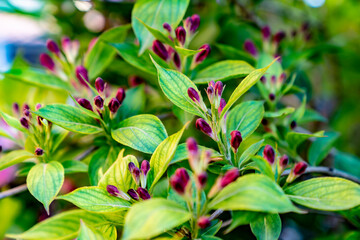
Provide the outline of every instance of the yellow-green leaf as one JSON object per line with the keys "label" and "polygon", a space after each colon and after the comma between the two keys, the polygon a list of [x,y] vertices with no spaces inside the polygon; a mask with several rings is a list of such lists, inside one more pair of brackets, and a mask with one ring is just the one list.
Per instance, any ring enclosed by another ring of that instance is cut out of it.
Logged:
{"label": "yellow-green leaf", "polygon": [[24,150],[15,150],[3,155],[0,159],[0,170],[2,170],[6,168],[16,164],[24,161],[25,160],[30,159],[35,157],[34,154]]}

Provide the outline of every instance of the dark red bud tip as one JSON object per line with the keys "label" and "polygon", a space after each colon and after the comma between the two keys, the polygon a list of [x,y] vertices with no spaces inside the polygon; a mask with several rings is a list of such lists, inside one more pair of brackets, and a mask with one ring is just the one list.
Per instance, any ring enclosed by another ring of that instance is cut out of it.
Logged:
{"label": "dark red bud tip", "polygon": [[272,101],[274,101],[276,97],[275,94],[271,93],[269,95],[269,99]]}
{"label": "dark red bud tip", "polygon": [[234,152],[236,153],[239,147],[241,142],[242,142],[242,137],[240,131],[235,130],[230,133],[231,137],[230,143],[232,148],[233,148]]}
{"label": "dark red bud tip", "polygon": [[120,102],[115,98],[112,98],[109,103],[108,105],[109,109],[112,113],[116,113],[120,106]]}
{"label": "dark red bud tip", "polygon": [[310,27],[310,23],[308,22],[304,22],[301,27],[301,29],[303,32],[308,31]]}
{"label": "dark red bud tip", "polygon": [[186,37],[186,33],[185,29],[181,26],[180,26],[178,27],[177,27],[175,31],[176,37],[180,44],[183,45],[185,43]]}
{"label": "dark red bud tip", "polygon": [[222,98],[220,101],[220,102],[219,106],[218,111],[219,116],[226,105],[226,103],[225,99]]}
{"label": "dark red bud tip", "polygon": [[201,51],[195,55],[195,63],[200,63],[205,60],[210,53],[211,51],[210,45],[206,44],[205,44],[198,49],[202,49],[202,51]]}
{"label": "dark red bud tip", "polygon": [[107,185],[106,190],[107,188],[108,193],[114,196],[118,196],[120,193],[117,187],[112,185]]}
{"label": "dark red bud tip", "polygon": [[185,185],[187,185],[190,179],[190,178],[186,169],[184,168],[180,168],[176,170],[175,173],[176,176],[180,177],[180,178],[184,184]]}
{"label": "dark red bud tip", "polygon": [[263,75],[260,79],[260,80],[264,85],[266,82],[266,77],[264,76]]}
{"label": "dark red bud tip", "polygon": [[283,40],[286,36],[285,32],[281,31],[280,31],[276,33],[273,38],[274,42],[278,44]]}
{"label": "dark red bud tip", "polygon": [[288,164],[289,163],[289,159],[287,155],[284,155],[280,158],[279,163],[279,164],[281,168],[285,168]]}
{"label": "dark red bud tip", "polygon": [[212,86],[208,86],[207,90],[207,94],[210,100],[210,97],[212,99],[214,95],[214,91],[215,92],[213,87]]}
{"label": "dark red bud tip", "polygon": [[210,126],[204,119],[200,118],[196,120],[196,128],[204,133],[209,136],[212,137],[212,130]]}
{"label": "dark red bud tip", "polygon": [[215,87],[215,83],[216,85],[215,80],[214,82],[213,80],[209,82],[208,85],[209,86],[213,87],[214,89]]}
{"label": "dark red bud tip", "polygon": [[150,194],[148,192],[145,188],[139,187],[137,190],[137,192],[139,195],[141,199],[146,200],[151,198]]}
{"label": "dark red bud tip", "polygon": [[20,112],[19,108],[20,110],[20,108],[18,103],[13,103],[12,108],[13,108],[13,112],[16,114],[19,114]]}
{"label": "dark red bud tip", "polygon": [[181,195],[182,195],[185,193],[186,187],[190,179],[186,169],[182,168],[180,168],[176,170],[174,175],[170,178],[170,184],[175,191]]}
{"label": "dark red bud tip", "polygon": [[30,110],[30,106],[28,104],[24,104],[23,107],[23,111],[28,110]]}
{"label": "dark red bud tip", "polygon": [[170,24],[165,22],[163,25],[163,28],[169,32],[170,34],[172,30],[172,29],[170,25]]}
{"label": "dark red bud tip", "polygon": [[103,79],[99,77],[95,80],[95,87],[99,94],[103,93],[103,92],[105,88],[105,83]]}
{"label": "dark red bud tip", "polygon": [[94,98],[94,102],[95,106],[99,109],[102,109],[104,105],[104,101],[102,97],[101,99],[101,96],[97,96]]}
{"label": "dark red bud tip", "polygon": [[216,82],[214,89],[215,89],[215,95],[219,97],[221,97],[223,90],[223,83],[221,81],[217,81],[219,82]]}
{"label": "dark red bud tip", "polygon": [[198,28],[200,24],[200,16],[198,14],[194,14],[191,18],[190,31],[192,33],[196,32],[196,31]]}
{"label": "dark red bud tip", "polygon": [[211,223],[208,217],[202,216],[198,219],[198,226],[202,229],[204,229],[210,226]]}
{"label": "dark red bud tip", "polygon": [[292,120],[294,121],[291,121],[290,126],[291,129],[295,129],[297,125],[296,121]]}
{"label": "dark red bud tip", "polygon": [[27,129],[29,129],[29,124],[28,120],[24,117],[21,117],[23,118],[20,118],[20,122],[23,127]]}
{"label": "dark red bud tip", "polygon": [[205,187],[208,177],[206,172],[204,172],[200,173],[197,177],[197,182],[200,189],[203,189]]}
{"label": "dark red bud tip", "polygon": [[133,189],[129,189],[127,193],[128,193],[129,196],[133,199],[137,201],[138,199],[139,201],[139,196],[137,192]]}
{"label": "dark red bud tip", "polygon": [[186,140],[187,151],[188,149],[189,154],[194,156],[198,154],[199,151],[197,143],[195,139],[191,137]]}
{"label": "dark red bud tip", "polygon": [[126,95],[125,90],[126,89],[120,88],[117,90],[116,97],[116,99],[119,101],[120,105],[121,105],[124,100]]}
{"label": "dark red bud tip", "polygon": [[81,106],[86,109],[91,110],[89,111],[93,111],[93,109],[91,104],[88,100],[84,98],[79,98],[81,99],[77,99],[77,101],[79,104]]}
{"label": "dark red bud tip", "polygon": [[195,102],[199,103],[200,101],[200,97],[198,91],[191,87],[189,87],[187,92],[189,97]]}
{"label": "dark red bud tip", "polygon": [[307,166],[308,166],[306,162],[299,162],[294,166],[294,170],[293,171],[296,176],[302,175],[306,170]]}
{"label": "dark red bud tip", "polygon": [[57,55],[60,53],[60,50],[56,42],[50,39],[48,39],[46,43],[46,46],[49,51]]}
{"label": "dark red bud tip", "polygon": [[142,77],[136,76],[132,75],[134,76],[130,76],[128,80],[129,86],[131,87],[135,87],[143,83],[144,83],[144,79],[140,78]]}
{"label": "dark red bud tip", "polygon": [[236,180],[239,176],[239,172],[238,169],[234,168],[235,169],[228,170],[222,178],[221,177],[220,183],[220,187],[223,188],[225,187]]}
{"label": "dark red bud tip", "polygon": [[55,69],[55,64],[53,60],[48,54],[44,53],[43,53],[41,54],[40,55],[39,60],[41,65],[46,68],[50,70],[50,71],[54,71]]}
{"label": "dark red bud tip", "polygon": [[255,57],[259,54],[258,53],[257,49],[254,43],[250,40],[246,40],[244,43],[243,48],[244,46],[244,50],[251,54],[251,55]]}
{"label": "dark red bud tip", "polygon": [[271,81],[272,83],[276,83],[276,76],[274,75],[271,76]]}
{"label": "dark red bud tip", "polygon": [[44,152],[43,149],[39,148],[36,148],[35,151],[35,155],[38,156],[42,156]]}
{"label": "dark red bud tip", "polygon": [[145,176],[146,176],[148,172],[150,169],[150,165],[149,161],[145,160],[143,160],[141,164],[141,170]]}
{"label": "dark red bud tip", "polygon": [[263,124],[261,125],[267,126],[269,122],[268,121],[267,119],[263,118],[261,122]]}
{"label": "dark red bud tip", "polygon": [[156,54],[161,58],[166,61],[168,60],[169,56],[168,52],[163,43],[158,40],[154,40],[152,48],[155,54]]}
{"label": "dark red bud tip", "polygon": [[129,162],[128,167],[129,171],[132,173],[136,167],[136,166],[133,162]]}
{"label": "dark red bud tip", "polygon": [[35,109],[36,111],[40,109],[42,106],[39,102],[37,105],[36,103]]}
{"label": "dark red bud tip", "polygon": [[179,54],[176,52],[174,52],[173,57],[173,61],[176,67],[179,69],[181,68],[181,60]]}
{"label": "dark red bud tip", "polygon": [[263,152],[263,157],[271,164],[273,164],[275,160],[275,152],[271,145],[266,145]]}
{"label": "dark red bud tip", "polygon": [[269,26],[264,26],[266,27],[263,27],[261,31],[262,31],[262,35],[264,40],[268,40],[269,39],[271,35],[271,31]]}
{"label": "dark red bud tip", "polygon": [[84,66],[80,65],[81,66],[77,66],[75,72],[76,70],[76,76],[80,83],[85,86],[87,87],[88,85],[87,86],[86,82],[89,82],[88,72],[86,68]]}
{"label": "dark red bud tip", "polygon": [[24,112],[23,112],[26,117],[31,118],[31,114],[29,110],[24,110]]}

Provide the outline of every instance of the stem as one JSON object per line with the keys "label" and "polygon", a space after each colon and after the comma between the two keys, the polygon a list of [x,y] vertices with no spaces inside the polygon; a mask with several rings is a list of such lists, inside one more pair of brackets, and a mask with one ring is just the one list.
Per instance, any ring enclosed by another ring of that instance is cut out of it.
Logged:
{"label": "stem", "polygon": [[0,199],[20,193],[26,190],[27,189],[27,185],[25,184],[21,184],[23,185],[20,185],[14,188],[4,191],[0,193]]}

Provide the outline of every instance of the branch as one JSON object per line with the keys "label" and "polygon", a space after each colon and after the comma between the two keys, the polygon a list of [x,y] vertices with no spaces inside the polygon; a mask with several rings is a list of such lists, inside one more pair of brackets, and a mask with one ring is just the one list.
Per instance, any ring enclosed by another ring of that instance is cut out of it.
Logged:
{"label": "branch", "polygon": [[20,185],[14,188],[4,191],[0,193],[0,199],[20,193],[26,190],[27,190],[27,185],[25,184],[21,184],[23,185]]}

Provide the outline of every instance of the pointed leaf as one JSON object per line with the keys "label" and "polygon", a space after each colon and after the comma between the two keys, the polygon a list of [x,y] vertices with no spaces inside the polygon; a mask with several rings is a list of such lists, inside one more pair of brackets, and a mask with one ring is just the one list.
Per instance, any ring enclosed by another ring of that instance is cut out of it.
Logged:
{"label": "pointed leaf", "polygon": [[0,159],[0,170],[2,170],[6,168],[16,164],[24,161],[25,160],[30,159],[35,157],[34,154],[24,150],[15,150],[3,155]]}
{"label": "pointed leaf", "polygon": [[80,229],[79,234],[77,240],[104,240],[106,239],[99,230],[88,226],[81,220],[80,223]]}
{"label": "pointed leaf", "polygon": [[335,132],[326,132],[324,138],[318,138],[313,141],[310,147],[308,154],[308,160],[311,165],[319,165],[329,153],[339,136],[339,134]]}
{"label": "pointed leaf", "polygon": [[278,240],[281,232],[281,220],[279,214],[267,214],[263,217],[260,217],[250,223],[251,230],[254,234],[258,240]]}

